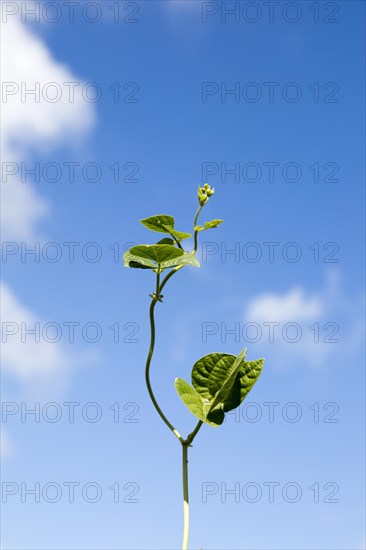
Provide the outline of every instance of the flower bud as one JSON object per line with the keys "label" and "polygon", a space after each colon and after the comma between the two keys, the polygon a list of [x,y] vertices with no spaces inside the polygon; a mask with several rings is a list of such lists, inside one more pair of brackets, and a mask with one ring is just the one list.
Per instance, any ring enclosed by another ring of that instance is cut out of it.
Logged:
{"label": "flower bud", "polygon": [[203,188],[198,187],[198,198],[200,206],[204,206],[208,199],[205,189]]}
{"label": "flower bud", "polygon": [[209,184],[205,183],[203,187],[198,187],[198,198],[200,206],[204,206],[207,202],[210,196],[214,195],[214,189],[211,189]]}

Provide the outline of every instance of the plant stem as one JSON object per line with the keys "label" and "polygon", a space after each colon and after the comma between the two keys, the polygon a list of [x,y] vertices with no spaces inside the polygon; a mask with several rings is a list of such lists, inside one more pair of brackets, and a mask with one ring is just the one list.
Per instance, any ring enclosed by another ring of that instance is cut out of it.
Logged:
{"label": "plant stem", "polygon": [[188,472],[188,449],[204,422],[199,421],[194,430],[187,438],[182,444],[183,473],[183,500],[184,498],[183,507],[184,516],[183,529],[183,537],[182,550],[188,550],[189,526],[189,495]]}
{"label": "plant stem", "polygon": [[155,325],[154,312],[155,306],[160,296],[160,292],[163,285],[163,283],[160,287],[160,273],[157,273],[156,287],[156,291],[151,303],[150,308],[150,345],[147,359],[146,363],[145,374],[145,378],[148,391],[155,408],[160,416],[164,422],[178,439],[181,443],[185,440],[169,421],[163,413],[158,404],[155,397],[151,386],[150,379],[150,370],[151,360],[153,355],[155,343]]}
{"label": "plant stem", "polygon": [[[197,250],[197,245],[198,233],[199,232],[194,229],[194,247],[193,254],[195,254]],[[203,207],[204,206],[200,206],[197,211],[194,220],[194,228],[195,228],[197,223],[198,217]]]}
{"label": "plant stem", "polygon": [[[162,411],[157,402],[152,389],[150,379],[150,367],[155,345],[155,336],[156,338],[154,311],[156,303],[161,300],[160,296],[161,292],[165,285],[172,276],[183,267],[183,264],[172,269],[165,277],[160,284],[160,270],[157,271],[156,284],[156,290],[151,302],[149,311],[150,325],[150,345],[146,363],[145,374],[145,378],[148,391],[154,406],[160,417],[182,444],[183,474],[184,522],[182,550],[188,550],[189,524],[189,504],[188,481],[188,449],[204,422],[199,421],[194,430],[188,436],[185,440],[181,435],[168,420]],[[194,248],[193,255],[197,250],[198,231],[194,230]],[[201,205],[197,211],[194,220],[194,227],[196,226],[197,220],[202,207]],[[177,245],[182,249],[180,243],[173,237],[177,241]]]}
{"label": "plant stem", "polygon": [[160,286],[160,287],[159,291],[161,292],[167,282],[171,277],[173,275],[178,271],[184,267],[184,265],[181,265],[177,266],[170,271],[163,280]]}
{"label": "plant stem", "polygon": [[182,250],[183,250],[183,248],[179,240],[173,235],[171,235],[174,240],[179,248]]}
{"label": "plant stem", "polygon": [[203,424],[203,422],[201,421],[199,421],[196,427],[192,433],[188,435],[188,436],[185,441],[190,446],[198,432]]}
{"label": "plant stem", "polygon": [[183,535],[182,550],[188,550],[189,524],[189,505],[188,482],[188,445],[185,443],[182,444],[183,474],[183,496],[184,500],[183,504],[184,510],[184,524]]}

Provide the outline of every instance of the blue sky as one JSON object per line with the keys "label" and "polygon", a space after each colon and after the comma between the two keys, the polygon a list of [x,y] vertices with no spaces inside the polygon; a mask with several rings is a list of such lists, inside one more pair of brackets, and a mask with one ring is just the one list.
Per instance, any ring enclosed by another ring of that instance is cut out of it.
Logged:
{"label": "blue sky", "polygon": [[[154,283],[151,272],[123,269],[122,252],[132,243],[151,243],[155,237],[137,221],[159,212],[175,216],[177,229],[190,232],[197,203],[197,185],[208,181],[216,190],[200,220],[225,219],[221,228],[202,233],[198,255],[202,268],[185,267],[166,287],[164,304],[157,304],[157,343],[152,366],[152,384],[164,411],[180,431],[187,435],[195,424],[173,390],[176,376],[189,380],[193,363],[213,350],[236,354],[248,346],[248,359],[267,358],[260,380],[236,414],[231,414],[218,430],[203,426],[190,452],[191,548],[218,549],[358,550],[365,547],[364,434],[364,4],[360,2],[279,2],[270,23],[267,3],[178,1],[105,2],[75,4],[73,22],[63,1],[56,14],[50,2],[39,3],[39,22],[25,11],[35,3],[3,2],[3,161],[3,269],[2,484],[3,500],[1,549],[25,549],[176,549],[180,546],[182,526],[181,449],[153,410],[144,383],[144,364],[149,341],[148,306]],[[40,101],[23,91],[39,85]],[[24,410],[39,407],[39,422]],[[39,327],[39,342],[26,330]],[[40,503],[25,490],[40,490]],[[65,82],[74,82],[74,101]],[[75,483],[74,502],[70,502],[70,483]],[[239,9],[236,15],[225,14],[225,7]],[[54,91],[61,94],[57,101],[49,101]],[[25,173],[33,166],[41,176]]]}

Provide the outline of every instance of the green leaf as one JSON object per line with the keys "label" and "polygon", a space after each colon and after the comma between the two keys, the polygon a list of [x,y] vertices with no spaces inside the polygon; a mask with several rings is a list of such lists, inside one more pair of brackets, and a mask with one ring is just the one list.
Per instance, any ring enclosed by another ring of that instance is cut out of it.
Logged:
{"label": "green leaf", "polygon": [[167,215],[157,215],[151,217],[140,220],[140,224],[141,223],[150,230],[158,232],[167,233],[166,227],[163,226],[168,226],[174,229],[174,217]]}
{"label": "green leaf", "polygon": [[189,410],[202,421],[214,426],[221,425],[224,419],[225,413],[239,406],[254,385],[260,374],[264,363],[264,359],[250,362],[245,362],[246,348],[237,356],[221,353],[214,353],[204,356],[195,363],[192,370],[192,381],[193,387],[181,379],[177,379],[175,385],[178,393]]}
{"label": "green leaf", "polygon": [[131,260],[128,265],[127,267],[133,268],[148,269],[154,269],[150,266],[144,265],[136,261]]}
{"label": "green leaf", "polygon": [[171,227],[166,225],[164,225],[164,226],[169,234],[173,236],[179,241],[189,238],[192,236],[191,234],[177,231]]}
{"label": "green leaf", "polygon": [[204,226],[196,226],[195,229],[197,231],[202,231],[207,230],[213,228],[217,228],[222,222],[223,224],[223,220],[219,219],[214,219],[214,220],[207,222],[205,222]]}
{"label": "green leaf", "polygon": [[135,246],[130,249],[130,253],[134,256],[138,258],[136,261],[140,262],[140,259],[146,259],[155,262],[159,265],[167,261],[172,260],[184,254],[182,250],[175,247],[175,246],[164,244],[156,245],[139,245]]}
{"label": "green leaf", "polygon": [[200,420],[213,426],[216,427],[222,423],[224,418],[224,414],[222,410],[222,414],[218,413],[212,414],[210,420],[207,419],[205,411],[208,408],[203,399],[197,391],[185,381],[178,377],[175,381],[175,387],[178,394],[181,399],[186,406],[193,415]]}
{"label": "green leaf", "polygon": [[[124,267],[148,269],[157,269],[158,265],[161,270],[180,265],[190,265],[196,267],[200,267],[200,264],[195,255],[184,251],[170,244],[156,245],[139,245],[124,253]],[[163,260],[164,257],[168,257],[168,252],[171,259]]]}
{"label": "green leaf", "polygon": [[187,252],[184,252],[181,256],[175,259],[161,263],[161,267],[165,269],[166,268],[172,267],[180,265],[189,265],[200,268],[200,264],[196,257],[196,256],[191,253]]}
{"label": "green leaf", "polygon": [[214,220],[207,222],[205,222],[204,227],[205,231],[207,229],[214,228],[218,227],[224,220],[218,219],[214,219]]}
{"label": "green leaf", "polygon": [[264,358],[249,362],[244,361],[244,365],[240,369],[240,371],[230,392],[225,400],[224,407],[224,411],[227,412],[236,408],[241,404],[260,376],[264,363]]}
{"label": "green leaf", "polygon": [[224,353],[212,353],[202,357],[195,363],[192,369],[192,383],[194,387],[204,399],[211,401],[215,395],[217,390],[213,393],[210,392],[209,385],[209,378],[212,371],[217,364],[224,361],[227,365],[228,370],[235,360],[235,356]]}
{"label": "green leaf", "polygon": [[218,425],[222,424],[224,420],[225,414],[223,409],[221,405],[213,410],[207,412],[206,418],[208,422],[207,423]]}
{"label": "green leaf", "polygon": [[162,239],[155,244],[166,244],[173,245],[173,246],[177,243],[173,240],[175,239],[166,238],[164,238]]}
{"label": "green leaf", "polygon": [[175,381],[175,387],[177,392],[179,396],[183,402],[194,416],[195,416],[200,420],[205,421],[205,416],[203,410],[204,401],[198,392],[184,380],[178,377]]}
{"label": "green leaf", "polygon": [[195,363],[192,370],[192,382],[193,386],[205,401],[206,400],[210,405],[207,412],[207,418],[211,420],[211,415],[216,408],[222,408],[225,413],[239,406],[254,385],[260,374],[264,363],[264,359],[260,359],[256,361],[248,362],[244,361],[245,353],[245,349],[237,358],[233,355],[222,353],[214,353],[204,356]]}
{"label": "green leaf", "polygon": [[167,233],[175,237],[179,241],[191,237],[191,234],[177,231],[174,228],[175,221],[173,217],[168,215],[156,215],[139,221],[150,230],[158,232]]}
{"label": "green leaf", "polygon": [[154,269],[157,267],[156,266],[152,261],[147,259],[141,258],[130,253],[130,251],[126,251],[123,256],[124,262],[124,266],[127,267],[133,268],[150,269]]}
{"label": "green leaf", "polygon": [[226,373],[223,373],[222,365],[216,365],[211,373],[209,381],[209,385],[214,389],[219,384],[221,384],[215,395],[208,412],[211,412],[215,407],[221,403],[224,403],[230,392],[234,384],[236,378],[243,364],[247,349],[245,347],[236,358],[234,362],[228,370],[226,368]]}

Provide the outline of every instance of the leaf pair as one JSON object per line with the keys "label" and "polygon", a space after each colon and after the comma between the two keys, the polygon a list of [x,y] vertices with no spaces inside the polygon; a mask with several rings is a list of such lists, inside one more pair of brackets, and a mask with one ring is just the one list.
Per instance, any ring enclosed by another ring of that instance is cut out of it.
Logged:
{"label": "leaf pair", "polygon": [[191,236],[190,234],[176,231],[174,228],[174,217],[166,215],[159,215],[141,220],[141,223],[150,230],[171,235],[174,238],[164,238],[154,245],[139,245],[132,248],[124,254],[124,265],[127,267],[147,269],[152,269],[161,271],[164,269],[181,265],[190,265],[200,267],[200,264],[193,254],[186,252],[175,246],[176,243]]}
{"label": "leaf pair", "polygon": [[[183,240],[191,237],[191,234],[177,231],[174,229],[175,221],[173,217],[168,215],[157,215],[141,220],[142,224],[149,229],[156,232],[169,234],[171,238],[164,238],[154,245],[139,245],[132,248],[124,254],[124,263],[125,267],[157,270],[161,271],[167,268],[174,267],[181,265],[191,265],[197,267],[201,266],[194,255],[175,246]],[[216,219],[205,223],[204,226],[196,226],[194,231],[201,231],[217,227],[223,220]]]}
{"label": "leaf pair", "polygon": [[192,386],[182,379],[176,379],[175,386],[180,397],[192,414],[202,421],[214,427],[223,424],[225,413],[238,407],[245,398],[259,377],[264,363],[264,359],[249,362],[245,361],[246,348],[237,356],[221,353],[214,353],[204,356],[195,363],[192,370]]}

